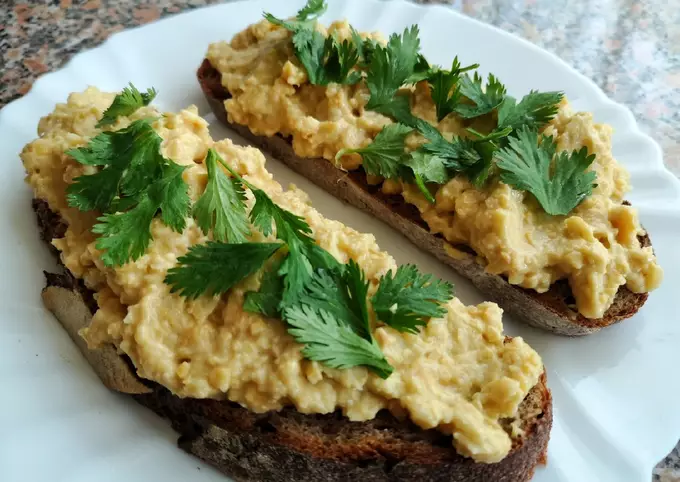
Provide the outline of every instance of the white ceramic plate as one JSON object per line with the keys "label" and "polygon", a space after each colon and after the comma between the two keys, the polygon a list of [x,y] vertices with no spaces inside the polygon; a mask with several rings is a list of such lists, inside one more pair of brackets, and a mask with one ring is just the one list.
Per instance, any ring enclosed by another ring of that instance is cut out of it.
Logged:
{"label": "white ceramic plate", "polygon": [[[219,473],[175,447],[175,435],[163,421],[130,400],[106,390],[52,316],[43,307],[38,296],[43,285],[42,270],[55,267],[38,234],[30,207],[31,192],[22,182],[24,172],[17,153],[35,136],[38,120],[71,93],[93,84],[104,90],[118,90],[131,80],[139,87],[156,86],[160,108],[175,110],[195,102],[205,116],[209,111],[194,77],[209,42],[227,39],[250,23],[260,20],[263,9],[287,17],[303,3],[274,0],[233,3],[194,11],[115,35],[100,47],[76,56],[64,69],[40,78],[29,94],[0,110],[0,172],[4,181],[0,196],[0,210],[5,228],[0,239],[0,453],[0,481],[225,481]],[[680,352],[676,343],[680,336],[676,291],[680,283],[680,252],[676,248],[680,235],[680,182],[663,167],[660,147],[639,131],[629,110],[608,100],[595,85],[555,57],[522,40],[441,7],[423,7],[399,1],[352,0],[332,2],[324,20],[346,17],[360,30],[400,31],[412,23],[420,24],[423,50],[432,62],[446,64],[458,53],[463,64],[477,62],[500,77],[513,95],[521,95],[532,89],[564,91],[577,108],[594,112],[596,120],[615,126],[614,153],[631,172],[634,189],[629,198],[638,208],[666,273],[664,284],[633,319],[586,338],[567,339],[536,331],[506,318],[507,332],[525,337],[544,357],[556,412],[547,467],[538,469],[534,481],[650,481],[652,468],[674,445],[680,436],[679,381]],[[468,303],[483,301],[480,293],[383,224],[334,199],[272,159],[268,166],[281,182],[293,182],[307,190],[320,211],[361,231],[373,231],[382,247],[394,255],[398,262],[417,262],[422,269],[456,282],[459,298]],[[214,126],[214,138],[232,137],[224,128]]]}

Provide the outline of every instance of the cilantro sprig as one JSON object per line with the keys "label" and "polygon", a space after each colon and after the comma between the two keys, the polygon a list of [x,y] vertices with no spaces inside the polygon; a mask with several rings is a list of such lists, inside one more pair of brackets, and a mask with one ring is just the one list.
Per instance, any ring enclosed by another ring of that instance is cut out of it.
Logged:
{"label": "cilantro sprig", "polygon": [[233,177],[229,178],[219,166],[218,155],[213,149],[209,149],[205,161],[207,171],[208,181],[204,192],[194,206],[193,213],[198,225],[206,235],[212,230],[213,238],[218,241],[229,241],[233,243],[244,243],[250,234],[245,205],[245,193],[242,183]]}
{"label": "cilantro sprig", "polygon": [[468,75],[462,76],[460,80],[459,92],[475,105],[464,104],[460,104],[455,107],[455,112],[464,118],[472,118],[481,116],[489,113],[498,108],[504,100],[506,95],[506,88],[493,74],[489,74],[486,87],[482,90],[482,77],[476,72],[472,78]]}
{"label": "cilantro sprig", "polygon": [[280,308],[295,303],[307,283],[311,279],[314,267],[325,269],[337,269],[339,264],[332,255],[317,245],[313,237],[311,228],[303,218],[292,213],[275,204],[265,192],[249,183],[234,171],[218,156],[219,160],[232,175],[236,179],[248,187],[255,197],[255,203],[250,213],[250,222],[266,236],[273,232],[272,228],[276,227],[276,237],[286,243],[288,247],[288,255],[281,264],[278,273],[284,277],[284,288]]}
{"label": "cilantro sprig", "polygon": [[351,153],[357,153],[362,155],[362,165],[367,174],[381,176],[385,178],[397,178],[404,163],[403,160],[405,156],[404,147],[405,138],[414,130],[412,128],[399,123],[386,125],[370,144],[363,148],[353,149],[346,148],[339,151],[336,155],[336,162],[344,156]]}
{"label": "cilantro sprig", "polygon": [[596,174],[589,167],[595,159],[595,155],[589,155],[586,147],[570,153],[563,151],[555,156],[557,145],[551,136],[541,136],[540,140],[537,132],[525,126],[518,131],[516,137],[509,138],[509,146],[497,152],[498,161],[496,165],[501,171],[501,180],[518,189],[530,192],[549,215],[566,215],[592,193],[595,186]]}
{"label": "cilantro sprig", "polygon": [[162,222],[177,232],[182,232],[186,225],[186,216],[189,210],[190,201],[187,191],[187,186],[182,177],[185,168],[167,160],[162,168],[162,176],[155,181],[133,201],[129,201],[130,208],[123,212],[108,213],[98,218],[99,223],[93,226],[92,232],[100,235],[95,247],[103,251],[102,260],[106,266],[120,266],[131,260],[136,260],[144,254],[152,238],[150,227],[153,219],[160,209]]}
{"label": "cilantro sprig", "polygon": [[160,152],[161,139],[147,120],[139,120],[118,131],[101,133],[93,138],[87,146],[67,151],[68,155],[81,164],[100,167],[96,173],[78,177],[67,187],[67,201],[69,205],[83,211],[100,211],[99,223],[93,226],[92,231],[99,236],[95,246],[103,251],[102,260],[106,266],[118,266],[142,256],[147,249],[152,237],[149,225],[160,211],[162,222],[179,233],[184,229],[189,208],[188,187],[182,177],[185,168],[162,156]]}
{"label": "cilantro sprig", "polygon": [[102,118],[95,126],[99,128],[107,126],[116,122],[117,117],[122,116],[129,116],[141,107],[149,105],[157,95],[157,91],[153,88],[149,88],[146,92],[142,93],[130,82],[129,86],[124,88],[122,92],[115,97],[112,103],[103,114]]}
{"label": "cilantro sprig", "polygon": [[400,331],[412,333],[417,333],[420,326],[424,326],[429,318],[445,315],[446,309],[440,305],[453,298],[453,287],[450,283],[439,280],[433,280],[432,275],[422,275],[415,265],[401,265],[394,274],[390,271],[380,279],[379,289],[372,298],[373,307],[377,315],[383,322]]}
{"label": "cilantro sprig", "polygon": [[498,128],[501,129],[509,127],[513,129],[517,130],[524,126],[535,129],[540,129],[554,118],[558,111],[560,102],[563,100],[564,94],[557,91],[543,92],[531,91],[517,103],[516,99],[507,95],[498,110]]}
{"label": "cilantro sprig", "polygon": [[264,13],[264,17],[270,22],[292,32],[292,41],[297,58],[306,70],[310,83],[317,85],[326,85],[332,82],[343,84],[356,84],[361,78],[361,73],[354,69],[359,62],[361,55],[359,50],[362,46],[355,41],[345,40],[341,42],[333,36],[325,37],[313,27],[317,18],[325,12],[327,5],[324,0],[309,0],[307,4],[299,11],[294,19],[284,20],[278,18],[269,13]]}
{"label": "cilantro sprig", "polygon": [[242,280],[258,271],[262,266],[284,244],[278,243],[240,243],[236,244],[212,241],[207,243],[192,246],[187,254],[178,259],[178,265],[170,269],[165,278],[165,283],[171,286],[171,292],[176,292],[183,296],[193,299],[201,295],[213,296],[225,293]]}
{"label": "cilantro sprig", "polygon": [[244,301],[244,310],[253,313],[260,313],[271,318],[280,317],[280,309],[284,291],[283,276],[279,274],[281,259],[274,261],[263,273],[258,291],[250,291],[246,293]]}
{"label": "cilantro sprig", "polygon": [[[468,96],[461,83],[461,74],[479,67],[477,63],[466,67],[462,67],[457,57],[455,57],[450,70],[444,70],[439,68],[431,69],[423,80],[428,80],[431,92],[431,96],[435,105],[437,114],[437,120],[440,121],[452,112],[456,112],[463,106],[459,106],[462,94]],[[467,75],[462,78],[467,78]]]}
{"label": "cilantro sprig", "polygon": [[344,369],[356,366],[367,366],[382,378],[388,378],[394,369],[385,358],[377,343],[366,340],[353,331],[351,326],[322,309],[315,308],[306,304],[301,304],[287,309],[284,315],[289,327],[288,332],[294,337],[297,342],[303,344],[302,354],[306,358],[321,362],[333,368]]}
{"label": "cilantro sprig", "polygon": [[370,95],[369,99],[366,105],[366,109],[392,116],[396,113],[410,112],[408,105],[408,98],[401,96],[396,96],[398,89],[403,86],[413,73],[419,58],[420,41],[418,37],[419,31],[417,25],[413,25],[410,29],[405,29],[402,35],[392,34],[386,46],[376,45],[371,57],[371,61],[366,78],[366,82]]}

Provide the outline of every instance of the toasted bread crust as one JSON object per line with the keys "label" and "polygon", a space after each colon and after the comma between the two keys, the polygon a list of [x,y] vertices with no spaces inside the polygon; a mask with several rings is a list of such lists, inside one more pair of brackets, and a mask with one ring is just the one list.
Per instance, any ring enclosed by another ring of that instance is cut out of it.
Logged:
{"label": "toasted bread crust", "polygon": [[[199,68],[197,74],[200,85],[213,112],[220,121],[245,138],[272,155],[331,194],[375,216],[400,232],[419,247],[424,249],[468,279],[478,288],[508,312],[531,325],[566,336],[580,336],[589,334],[633,316],[647,300],[648,293],[634,293],[624,286],[620,287],[612,305],[602,318],[588,319],[573,309],[573,296],[566,280],[555,283],[547,293],[541,293],[509,284],[503,277],[485,272],[483,266],[476,261],[474,253],[453,257],[447,252],[445,240],[439,235],[431,234],[416,208],[404,202],[400,195],[386,195],[377,187],[367,183],[363,170],[348,172],[339,169],[325,159],[300,158],[295,153],[289,141],[280,136],[266,137],[253,134],[247,127],[229,122],[223,101],[229,97],[228,91],[222,86],[220,73],[205,59]],[[639,237],[642,246],[649,246],[651,242],[648,235]]]}
{"label": "toasted bread crust", "polygon": [[[514,439],[511,453],[498,464],[477,463],[455,452],[450,437],[435,430],[423,430],[408,421],[399,420],[386,411],[381,411],[373,421],[350,422],[339,412],[320,415],[302,414],[291,408],[259,414],[254,413],[233,402],[204,399],[178,398],[161,386],[135,377],[133,384],[128,377],[135,375],[131,363],[111,346],[94,356],[83,343],[77,344],[104,383],[112,389],[131,395],[134,399],[168,420],[180,435],[178,446],[211,464],[237,481],[266,481],[281,482],[304,481],[421,481],[425,482],[464,481],[530,481],[537,465],[544,462],[552,421],[552,402],[544,374],[520,405],[519,424],[525,436]],[[46,273],[47,285],[43,291],[49,309],[69,304],[71,311],[52,311],[70,334],[87,325],[96,309],[91,291],[67,272],[59,275]],[[44,201],[33,201],[43,239],[49,243],[54,235],[65,231],[58,216],[51,212]],[[509,432],[511,420],[504,420],[504,425]],[[110,376],[115,365],[115,376]]]}

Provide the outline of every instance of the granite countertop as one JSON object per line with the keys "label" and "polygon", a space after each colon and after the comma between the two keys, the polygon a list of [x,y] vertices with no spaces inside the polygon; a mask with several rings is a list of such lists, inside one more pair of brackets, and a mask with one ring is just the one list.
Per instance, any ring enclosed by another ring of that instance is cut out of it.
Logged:
{"label": "granite countertop", "polygon": [[[680,177],[680,9],[668,0],[507,0],[420,0],[421,3],[449,3],[454,9],[518,35],[558,55],[597,83],[611,98],[631,108],[643,130],[655,138],[663,148],[666,165]],[[32,0],[26,1],[0,0],[0,107],[29,91],[34,80],[42,74],[60,68],[74,53],[93,47],[115,32],[185,10],[220,2],[216,0],[153,0],[144,2],[142,6],[135,0]],[[679,445],[654,471],[653,479],[662,482],[680,482],[680,454]]]}

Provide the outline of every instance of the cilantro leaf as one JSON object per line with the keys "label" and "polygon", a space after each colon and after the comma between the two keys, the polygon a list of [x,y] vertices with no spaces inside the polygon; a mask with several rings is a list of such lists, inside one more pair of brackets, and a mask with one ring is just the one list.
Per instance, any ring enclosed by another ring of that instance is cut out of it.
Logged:
{"label": "cilantro leaf", "polygon": [[154,203],[150,197],[146,196],[135,207],[124,213],[105,214],[97,219],[101,222],[94,225],[92,229],[93,233],[101,235],[96,243],[96,247],[103,252],[101,258],[106,266],[120,266],[131,260],[135,260],[142,256],[146,251],[152,238],[150,228],[151,223],[158,209],[158,205]]}
{"label": "cilantro leaf", "polygon": [[137,120],[124,129],[113,132],[105,132],[93,137],[87,146],[69,150],[65,153],[81,164],[102,167],[97,173],[77,177],[67,188],[67,199],[69,206],[85,211],[97,210],[106,212],[115,198],[122,195],[133,196],[146,188],[159,174],[159,169],[163,162],[160,152],[161,139],[147,120]]}
{"label": "cilantro leaf", "polygon": [[314,268],[330,270],[340,270],[340,264],[332,255],[314,243],[313,237],[301,236],[299,232],[295,232],[285,225],[282,230],[277,227],[277,236],[281,239],[285,238],[289,249],[289,253],[282,263],[279,274],[284,276],[284,290],[281,307],[288,306],[297,303],[304,288],[312,277]]}
{"label": "cilantro leaf", "polygon": [[255,198],[255,204],[250,214],[250,219],[254,226],[266,236],[270,235],[273,231],[273,226],[276,226],[277,231],[277,235],[283,235],[284,231],[288,233],[295,233],[299,236],[305,236],[311,233],[311,229],[303,218],[281,208],[273,202],[265,192],[257,188],[251,187],[253,193]]}
{"label": "cilantro leaf", "polygon": [[[86,146],[78,148],[73,148],[66,151],[67,154],[80,164],[94,166],[105,166],[111,163],[112,159],[111,152],[114,149],[112,141],[116,134],[112,132],[104,132],[91,138]],[[118,130],[118,135],[122,135],[127,129]]]}
{"label": "cilantro leaf", "polygon": [[494,157],[501,144],[505,142],[508,135],[512,134],[512,128],[508,127],[502,129],[497,129],[488,134],[482,134],[471,128],[465,129],[474,136],[472,141],[475,149],[481,160],[463,171],[476,188],[481,189],[495,170]]}
{"label": "cilantro leaf", "polygon": [[369,38],[363,39],[357,31],[351,25],[350,28],[352,40],[357,51],[360,61],[358,65],[362,67],[366,67],[370,64],[373,53],[378,43],[374,40]]}
{"label": "cilantro leaf", "polygon": [[397,122],[415,128],[416,123],[418,118],[411,113],[409,96],[397,94],[391,99],[383,104],[379,105],[372,109],[377,112],[392,118]]}
{"label": "cilantro leaf", "polygon": [[355,43],[345,40],[341,43],[332,36],[325,37],[319,32],[313,29],[293,24],[286,27],[294,32],[292,40],[296,56],[307,72],[309,81],[312,85],[326,85],[332,82],[343,84],[355,84],[362,78],[360,72],[351,70],[358,64],[360,57]]}
{"label": "cilantro leaf", "polygon": [[187,167],[170,162],[162,167],[163,173],[162,178],[160,179],[150,187],[151,191],[149,195],[156,203],[161,211],[161,219],[165,225],[177,232],[182,232],[186,226],[186,217],[190,209],[190,199],[188,193],[188,186],[183,178],[183,174]]}
{"label": "cilantro leaf", "polygon": [[417,60],[412,74],[405,80],[405,84],[415,84],[423,80],[427,79],[435,72],[440,69],[437,67],[431,67],[428,61],[422,54],[418,54]]}
{"label": "cilantro leaf", "polygon": [[322,15],[327,9],[327,3],[323,0],[308,0],[306,4],[302,9],[297,12],[296,19],[299,21],[307,21],[311,19],[315,19]]}
{"label": "cilantro leaf", "polygon": [[385,178],[394,178],[398,177],[399,169],[403,164],[405,139],[413,129],[397,122],[385,126],[372,142],[365,147],[356,149],[343,149],[338,152],[336,156],[336,160],[349,153],[357,153],[361,154],[363,167],[367,174],[381,176]]}
{"label": "cilantro leaf", "polygon": [[326,11],[327,7],[325,0],[308,0],[306,5],[302,9],[297,12],[295,19],[289,20],[282,20],[275,17],[270,13],[264,13],[263,15],[265,19],[274,24],[282,27],[293,32],[303,29],[308,29],[312,27],[314,22]]}
{"label": "cilantro leaf", "polygon": [[449,177],[445,159],[438,156],[421,150],[417,150],[412,152],[407,156],[405,164],[411,168],[417,186],[426,198],[433,204],[435,201],[425,183],[432,183],[443,184],[448,181]]}
{"label": "cilantro leaf", "polygon": [[187,254],[178,259],[178,265],[169,270],[165,279],[165,283],[171,286],[171,291],[192,299],[204,294],[211,296],[221,294],[226,292],[243,279],[259,270],[267,259],[284,245],[277,243],[247,243],[231,244],[212,241],[205,244],[195,245],[190,248]]}
{"label": "cilantro leaf", "polygon": [[366,80],[370,95],[369,101],[366,105],[366,109],[375,110],[390,103],[398,90],[413,73],[418,57],[420,45],[417,25],[413,25],[410,29],[405,29],[402,35],[392,34],[386,47],[377,44],[371,56],[371,61]]}
{"label": "cilantro leaf", "polygon": [[489,113],[501,105],[506,96],[506,88],[493,74],[489,74],[487,83],[485,89],[482,89],[482,78],[477,72],[472,79],[467,75],[460,77],[460,93],[474,103],[474,107],[468,104],[460,104],[455,107],[455,111],[463,118],[474,118]]}
{"label": "cilantro leaf", "polygon": [[317,85],[323,85],[328,84],[324,68],[324,61],[327,49],[331,47],[333,40],[331,37],[325,38],[320,32],[310,29],[300,29],[293,36],[293,43],[297,57],[307,72],[310,83]]}
{"label": "cilantro leaf", "polygon": [[285,308],[284,317],[289,326],[288,331],[295,339],[299,343],[303,344],[302,355],[311,360],[318,361],[332,368],[344,369],[356,366],[366,366],[384,379],[389,377],[394,369],[388,362],[375,341],[369,341],[355,333],[351,327],[322,309],[316,309],[308,305],[298,305]]}
{"label": "cilantro leaf", "polygon": [[484,186],[494,170],[494,155],[498,148],[492,141],[474,141],[475,149],[480,157],[480,161],[472,165],[468,168],[464,170],[464,172],[473,185],[479,189]]}
{"label": "cilantro leaf", "polygon": [[430,83],[431,95],[436,107],[438,121],[440,121],[448,115],[456,110],[460,103],[461,93],[460,79],[461,73],[477,68],[479,64],[475,64],[465,67],[461,67],[458,57],[455,57],[450,70],[443,70],[439,68],[433,68],[429,69],[424,78]]}
{"label": "cilantro leaf", "polygon": [[354,43],[346,40],[341,43],[330,36],[330,46],[327,46],[328,56],[325,66],[325,73],[327,81],[342,84],[354,84],[360,81],[362,77],[360,72],[351,70],[358,64],[360,58],[358,49]]}
{"label": "cilantro leaf", "polygon": [[586,147],[571,153],[564,151],[555,156],[557,145],[551,137],[541,136],[540,142],[537,132],[525,126],[518,131],[516,137],[509,137],[509,146],[496,153],[498,160],[496,164],[501,171],[501,180],[518,189],[530,192],[549,215],[566,215],[592,193],[595,186],[596,173],[588,170],[596,155],[589,155]]}
{"label": "cilantro leaf", "polygon": [[507,96],[498,109],[498,128],[502,129],[506,127],[510,127],[514,129],[518,129],[523,126],[535,129],[540,129],[551,120],[556,114],[559,108],[559,104],[562,100],[564,95],[562,92],[542,92],[532,91],[523,97],[518,104],[512,96]]}
{"label": "cilantro leaf", "polygon": [[153,88],[149,88],[146,93],[142,93],[130,82],[129,87],[125,87],[122,92],[115,97],[112,103],[103,114],[102,118],[95,126],[99,128],[112,124],[116,122],[117,117],[122,116],[129,116],[141,107],[149,105],[157,95],[157,91]]}
{"label": "cilantro leaf", "polygon": [[[281,20],[268,13],[263,14],[269,22],[287,29],[293,33],[292,40],[296,56],[307,72],[310,83],[314,85],[326,85],[332,82],[343,84],[355,84],[361,79],[361,73],[352,70],[358,63],[361,56],[359,49],[363,49],[363,43],[357,33],[353,32],[353,42],[346,40],[342,42],[337,41],[332,35],[327,37],[315,30],[313,24],[319,16],[324,13],[327,7],[325,1],[309,0],[305,7],[299,11],[294,20]],[[362,44],[357,44],[357,37]]]}
{"label": "cilantro leaf", "polygon": [[448,311],[440,305],[453,298],[453,287],[450,283],[440,280],[433,280],[431,275],[423,275],[415,265],[401,265],[393,276],[391,270],[381,278],[379,288],[372,298],[373,307],[380,320],[399,331],[417,333],[420,326],[424,326],[429,318],[442,316]]}
{"label": "cilantro leaf", "polygon": [[161,220],[175,231],[180,232],[186,227],[186,219],[189,209],[188,187],[181,176],[186,167],[166,160],[166,164],[162,166],[162,176],[154,182],[137,198],[130,201],[130,209],[124,212],[107,213],[97,219],[101,222],[94,225],[92,229],[93,233],[101,235],[96,243],[96,248],[103,251],[102,260],[106,266],[120,266],[131,260],[135,260],[144,254],[151,240],[150,226],[157,212],[161,209]]}
{"label": "cilantro leaf", "polygon": [[208,181],[204,192],[194,206],[193,215],[204,234],[208,234],[212,228],[214,240],[236,243],[245,242],[250,232],[245,204],[246,196],[241,181],[235,178],[229,178],[217,164],[223,162],[218,153],[212,148],[208,150],[205,162],[208,175]]}
{"label": "cilantro leaf", "polygon": [[282,261],[278,261],[265,271],[262,277],[259,290],[256,292],[250,291],[245,294],[243,309],[249,312],[260,313],[268,317],[280,317],[280,307],[283,295],[284,288],[283,277],[278,273]]}
{"label": "cilantro leaf", "polygon": [[430,75],[428,79],[430,83],[431,95],[436,107],[437,116],[437,120],[440,121],[455,110],[459,103],[461,95],[460,88],[458,84],[460,76],[458,72],[454,71],[449,71],[439,70]]}
{"label": "cilantro leaf", "polygon": [[355,332],[364,338],[371,340],[371,333],[367,305],[368,284],[362,271],[356,262],[351,259],[341,272],[335,272],[324,270],[317,270],[305,287],[305,291],[300,299],[300,303],[306,304],[325,311],[337,319],[341,320],[346,324],[350,325]]}
{"label": "cilantro leaf", "polygon": [[437,156],[445,160],[446,167],[457,172],[461,172],[480,161],[480,156],[471,140],[460,137],[455,137],[449,142],[443,135],[433,127],[423,121],[422,124],[426,124],[430,127],[425,129],[424,135],[431,141],[420,146],[419,150],[425,153]]}
{"label": "cilantro leaf", "polygon": [[331,270],[339,269],[339,263],[332,255],[317,245],[311,236],[312,230],[304,219],[276,205],[265,192],[248,184],[255,197],[255,204],[250,213],[251,222],[266,236],[272,233],[272,226],[276,226],[276,237],[287,244],[289,253],[280,266],[278,274],[284,276],[284,291],[281,303],[282,307],[296,302],[300,294],[312,275],[313,267]]}

